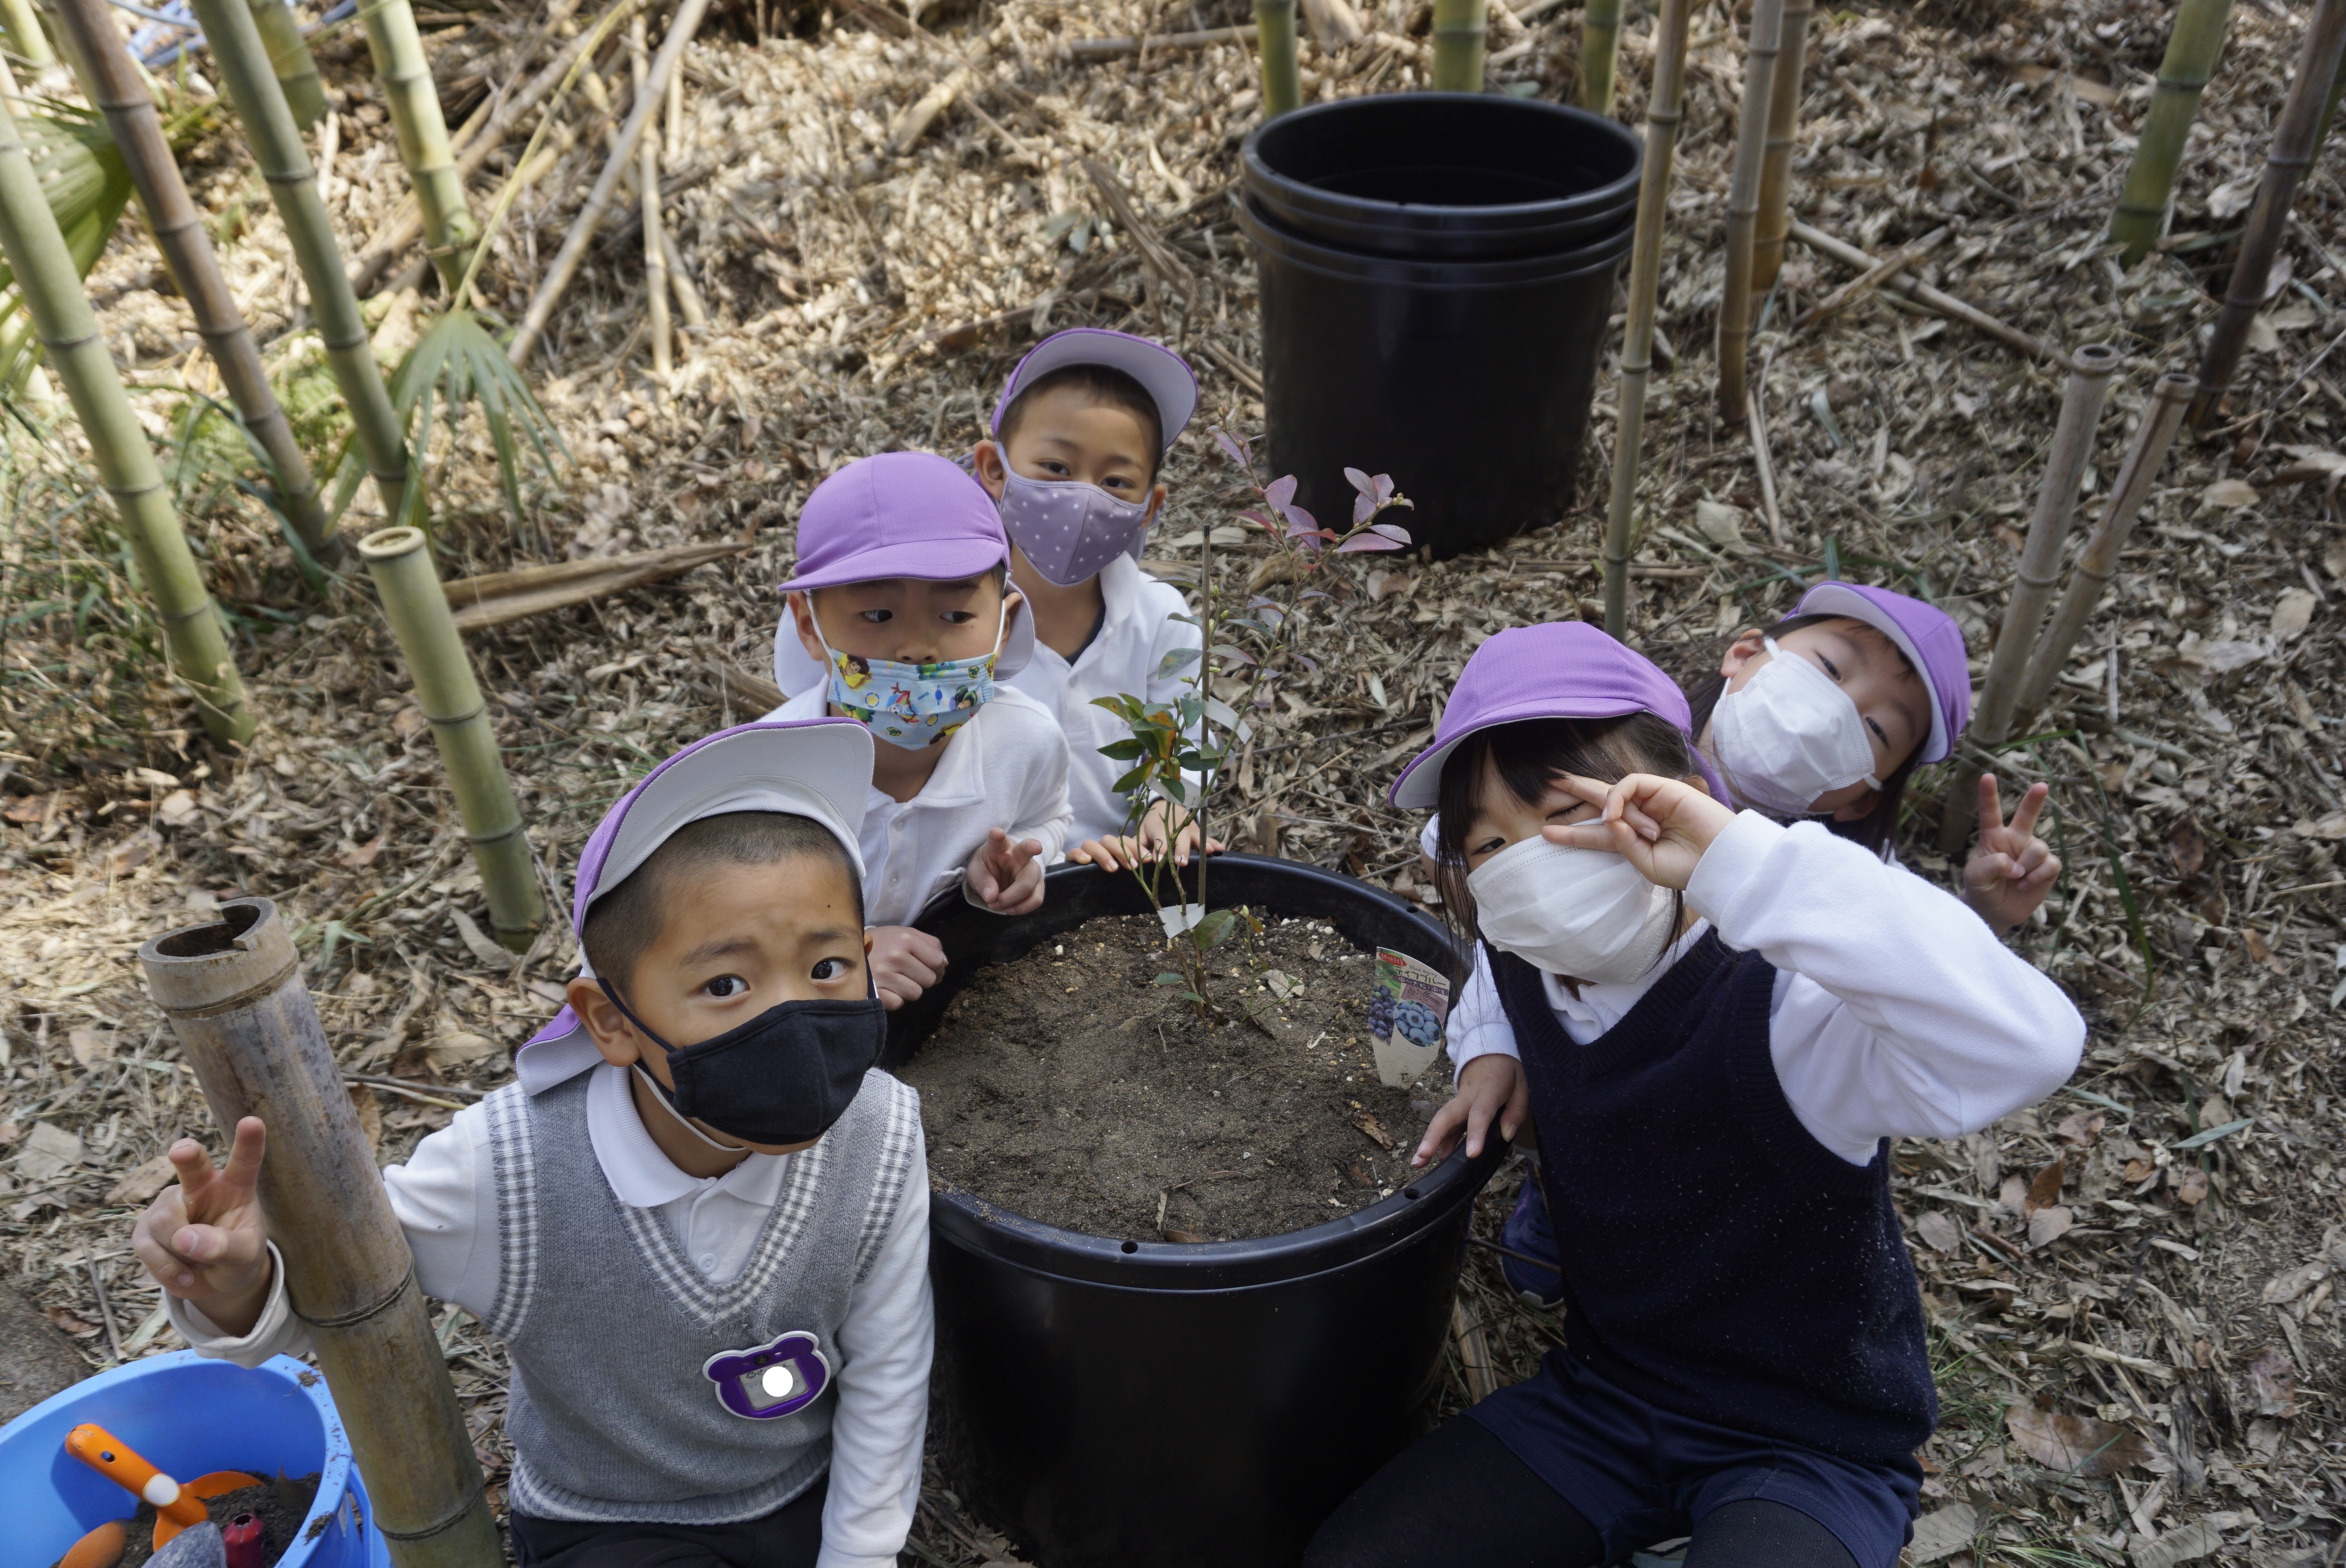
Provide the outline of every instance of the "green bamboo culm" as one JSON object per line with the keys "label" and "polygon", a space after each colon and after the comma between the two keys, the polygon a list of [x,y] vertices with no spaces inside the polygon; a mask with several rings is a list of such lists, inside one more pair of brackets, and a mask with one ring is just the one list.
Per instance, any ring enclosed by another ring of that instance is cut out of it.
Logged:
{"label": "green bamboo culm", "polygon": [[453,297],[478,239],[478,229],[470,212],[438,97],[409,0],[361,0],[359,12],[401,154],[414,189],[423,226],[424,243],[446,290]]}
{"label": "green bamboo culm", "polygon": [[1590,0],[1584,11],[1580,50],[1579,80],[1575,93],[1578,106],[1593,113],[1610,117],[1617,91],[1618,47],[1623,0]]}
{"label": "green bamboo culm", "polygon": [[54,63],[55,56],[42,29],[37,11],[32,0],[0,0],[0,32],[5,32],[7,51],[26,66],[36,70],[45,68]]}
{"label": "green bamboo culm", "polygon": [[2176,177],[2202,92],[2218,65],[2228,26],[2230,0],[2180,0],[2152,98],[2143,121],[2131,165],[2110,225],[2108,237],[2123,245],[2120,260],[2132,268],[2157,243],[2167,220]]}
{"label": "green bamboo culm", "polygon": [[396,524],[408,516],[410,479],[403,431],[380,370],[301,135],[245,0],[191,0],[194,13],[211,47],[219,77],[228,91],[267,183],[304,280],[328,361],[352,420],[356,442],[372,474],[387,519]]}
{"label": "green bamboo culm", "polygon": [[358,545],[413,678],[419,705],[432,728],[482,881],[495,936],[505,948],[525,952],[544,919],[545,906],[517,805],[481,691],[420,529],[396,526],[370,535]]}
{"label": "green bamboo culm", "polygon": [[1760,186],[1781,37],[1784,0],[1754,0],[1726,223],[1725,283],[1716,325],[1720,419],[1733,426],[1744,423],[1748,411],[1748,347],[1753,316],[1751,290]]}
{"label": "green bamboo culm", "polygon": [[1790,224],[1790,180],[1804,71],[1806,41],[1813,13],[1815,0],[1783,0],[1780,45],[1769,103],[1768,131],[1762,157],[1750,289],[1753,321],[1759,321],[1760,305],[1773,288],[1783,260]]}
{"label": "green bamboo culm", "polygon": [[1262,117],[1265,121],[1300,107],[1300,89],[1296,26],[1296,0],[1255,0],[1261,84]]}
{"label": "green bamboo culm", "polygon": [[[298,125],[305,129],[314,125],[325,113],[326,102],[318,69],[303,37],[299,21],[285,0],[249,0],[257,28],[268,51],[272,70],[280,83]],[[66,0],[56,0],[62,6]]]}
{"label": "green bamboo culm", "polygon": [[[106,247],[133,191],[119,149],[97,115],[74,107],[57,104],[48,115],[26,115],[17,121],[46,202],[65,237],[78,277],[87,277]],[[30,319],[17,310],[11,270],[0,262],[0,392],[14,391],[31,375],[40,351]],[[12,80],[0,71],[0,91],[14,92]]]}
{"label": "green bamboo culm", "polygon": [[105,117],[138,196],[151,232],[247,429],[270,461],[284,514],[296,536],[313,558],[332,564],[342,549],[323,509],[307,461],[270,385],[257,346],[223,276],[199,213],[189,197],[146,83],[111,16],[107,0],[56,0],[58,20],[92,75],[83,87]]}
{"label": "green bamboo culm", "polygon": [[240,746],[251,738],[255,727],[219,617],[178,523],[158,463],[103,339],[66,239],[47,205],[9,103],[0,93],[0,241],[54,372],[65,384],[158,616],[171,668],[194,695],[206,729],[221,746]]}
{"label": "green bamboo culm", "polygon": [[1430,86],[1436,91],[1481,92],[1484,87],[1487,0],[1434,0],[1432,17],[1433,57]]}

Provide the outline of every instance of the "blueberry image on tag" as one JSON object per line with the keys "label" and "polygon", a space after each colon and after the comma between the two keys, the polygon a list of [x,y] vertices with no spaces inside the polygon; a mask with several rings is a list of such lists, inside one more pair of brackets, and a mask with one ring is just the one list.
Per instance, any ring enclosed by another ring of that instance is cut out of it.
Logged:
{"label": "blueberry image on tag", "polygon": [[755,1420],[790,1416],[811,1404],[827,1388],[832,1374],[813,1334],[792,1329],[763,1347],[718,1353],[704,1362],[703,1372],[714,1384],[719,1401],[732,1413]]}

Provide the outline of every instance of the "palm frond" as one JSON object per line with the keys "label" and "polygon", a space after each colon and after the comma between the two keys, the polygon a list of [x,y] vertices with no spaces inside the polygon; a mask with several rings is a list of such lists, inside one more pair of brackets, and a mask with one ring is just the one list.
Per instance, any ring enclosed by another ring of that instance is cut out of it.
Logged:
{"label": "palm frond", "polygon": [[428,449],[436,403],[452,421],[465,403],[477,403],[496,455],[504,494],[516,529],[525,526],[520,491],[521,452],[515,427],[525,435],[549,478],[555,474],[555,452],[567,461],[572,456],[525,380],[476,315],[469,310],[451,310],[434,321],[403,357],[390,388],[393,405],[403,424],[410,424],[418,454]]}
{"label": "palm frond", "polygon": [[[129,174],[101,117],[92,111],[62,103],[44,101],[45,114],[21,116],[17,124],[47,203],[66,238],[76,272],[86,278],[105,249],[133,191]],[[0,259],[0,391],[13,390],[39,353],[14,286],[14,274],[5,259]]]}

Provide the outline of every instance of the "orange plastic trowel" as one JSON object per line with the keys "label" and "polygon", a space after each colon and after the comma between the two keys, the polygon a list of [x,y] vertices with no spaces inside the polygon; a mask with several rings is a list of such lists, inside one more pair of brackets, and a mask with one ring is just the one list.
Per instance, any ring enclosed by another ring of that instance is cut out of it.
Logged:
{"label": "orange plastic trowel", "polygon": [[203,1500],[260,1484],[260,1478],[237,1471],[212,1471],[182,1483],[165,1474],[100,1426],[87,1422],[70,1431],[64,1444],[66,1451],[157,1509],[153,1544],[158,1550],[187,1528],[209,1518]]}

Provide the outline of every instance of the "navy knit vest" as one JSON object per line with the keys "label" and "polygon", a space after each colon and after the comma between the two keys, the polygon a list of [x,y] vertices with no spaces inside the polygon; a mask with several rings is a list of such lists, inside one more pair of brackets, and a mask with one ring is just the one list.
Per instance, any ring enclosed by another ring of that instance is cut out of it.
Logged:
{"label": "navy knit vest", "polygon": [[1553,1013],[1537,969],[1515,956],[1484,950],[1526,1074],[1566,1291],[1567,1349],[1623,1390],[1675,1413],[1866,1461],[1908,1467],[1937,1420],[1916,1280],[1889,1194],[1887,1142],[1862,1169],[1824,1148],[1800,1124],[1779,1084],[1770,1049],[1769,1011],[1776,971],[1755,953],[1732,952],[1712,932],[1671,967],[1609,1032],[1584,1046],[1574,1043]]}

